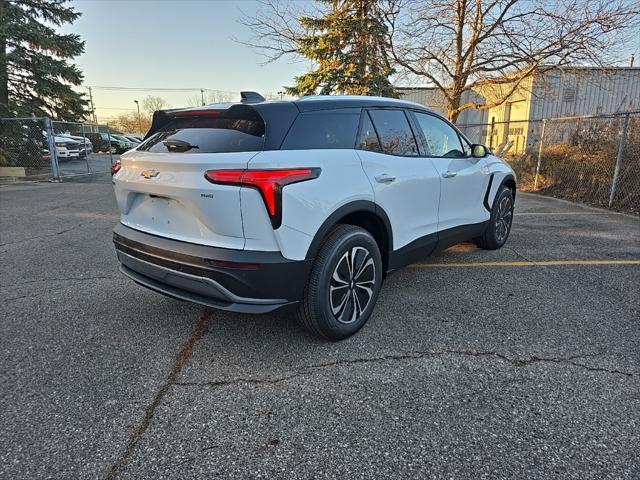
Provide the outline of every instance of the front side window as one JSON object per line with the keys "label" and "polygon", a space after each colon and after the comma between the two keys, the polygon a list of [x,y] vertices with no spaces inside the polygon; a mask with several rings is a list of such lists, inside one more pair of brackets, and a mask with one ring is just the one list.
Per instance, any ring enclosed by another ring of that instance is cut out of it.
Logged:
{"label": "front side window", "polygon": [[457,132],[449,125],[435,116],[423,113],[413,112],[417,120],[426,142],[427,150],[426,155],[433,157],[447,157],[460,158],[466,156],[464,147]]}
{"label": "front side window", "polygon": [[296,118],[281,147],[282,150],[323,149],[353,149],[356,142],[356,137],[360,115],[352,111],[329,110],[316,112],[302,113]]}
{"label": "front side window", "polygon": [[382,109],[378,110],[370,110],[369,113],[372,121],[378,134],[382,151],[389,154],[404,156],[418,156],[418,151],[417,144],[405,113],[401,110],[387,109]]}
{"label": "front side window", "polygon": [[264,121],[255,119],[223,118],[200,116],[194,117],[178,117],[171,120],[156,133],[138,147],[138,150],[160,153],[172,152],[183,153],[216,153],[262,151],[265,130]]}

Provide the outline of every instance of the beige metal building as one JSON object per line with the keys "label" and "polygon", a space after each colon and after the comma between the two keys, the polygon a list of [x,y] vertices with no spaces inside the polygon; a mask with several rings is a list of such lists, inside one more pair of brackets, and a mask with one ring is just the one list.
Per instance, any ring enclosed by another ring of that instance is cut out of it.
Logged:
{"label": "beige metal building", "polygon": [[[628,111],[640,110],[640,67],[595,68],[591,67],[564,67],[559,69],[531,77],[524,82],[519,90],[500,106],[486,110],[471,110],[463,112],[460,116],[457,123],[465,130],[473,129],[472,124],[485,124],[494,126],[481,129],[475,127],[486,139],[477,138],[473,141],[481,141],[495,148],[501,146],[506,148],[505,153],[522,153],[537,144],[541,133],[542,119],[556,118],[572,116],[603,115]],[[402,98],[420,103],[446,114],[446,103],[441,93],[433,88],[399,88]],[[474,100],[480,102],[491,101],[492,94],[488,91],[473,94]]]}

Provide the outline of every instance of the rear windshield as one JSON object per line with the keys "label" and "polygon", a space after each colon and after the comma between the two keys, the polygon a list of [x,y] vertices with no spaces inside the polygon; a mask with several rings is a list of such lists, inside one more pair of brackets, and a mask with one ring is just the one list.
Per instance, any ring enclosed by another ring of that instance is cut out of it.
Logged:
{"label": "rear windshield", "polygon": [[138,150],[161,153],[171,152],[188,153],[216,153],[262,151],[265,129],[263,120],[249,119],[201,117],[185,117],[183,118],[174,118],[138,147]]}
{"label": "rear windshield", "polygon": [[351,110],[347,111],[333,110],[299,114],[281,146],[281,150],[318,149],[354,149],[360,114]]}

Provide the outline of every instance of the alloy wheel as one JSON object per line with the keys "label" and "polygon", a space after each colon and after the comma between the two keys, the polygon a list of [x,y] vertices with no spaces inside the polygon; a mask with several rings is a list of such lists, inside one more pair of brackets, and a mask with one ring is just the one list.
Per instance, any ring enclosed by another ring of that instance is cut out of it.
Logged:
{"label": "alloy wheel", "polygon": [[331,277],[329,293],[331,310],[337,321],[347,324],[355,322],[359,319],[371,301],[376,279],[375,263],[369,250],[361,246],[354,246],[345,252],[338,261]]}
{"label": "alloy wheel", "polygon": [[509,232],[512,220],[513,209],[511,200],[507,195],[500,200],[496,217],[496,239],[500,242],[505,241]]}

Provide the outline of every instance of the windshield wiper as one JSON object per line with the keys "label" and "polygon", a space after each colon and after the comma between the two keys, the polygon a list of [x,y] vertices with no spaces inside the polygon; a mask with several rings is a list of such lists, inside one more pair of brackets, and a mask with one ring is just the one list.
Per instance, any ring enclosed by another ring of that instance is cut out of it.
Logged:
{"label": "windshield wiper", "polygon": [[167,148],[170,151],[180,152],[184,152],[188,151],[192,149],[196,149],[200,148],[196,145],[193,145],[188,142],[180,140],[174,139],[163,140],[162,142]]}

